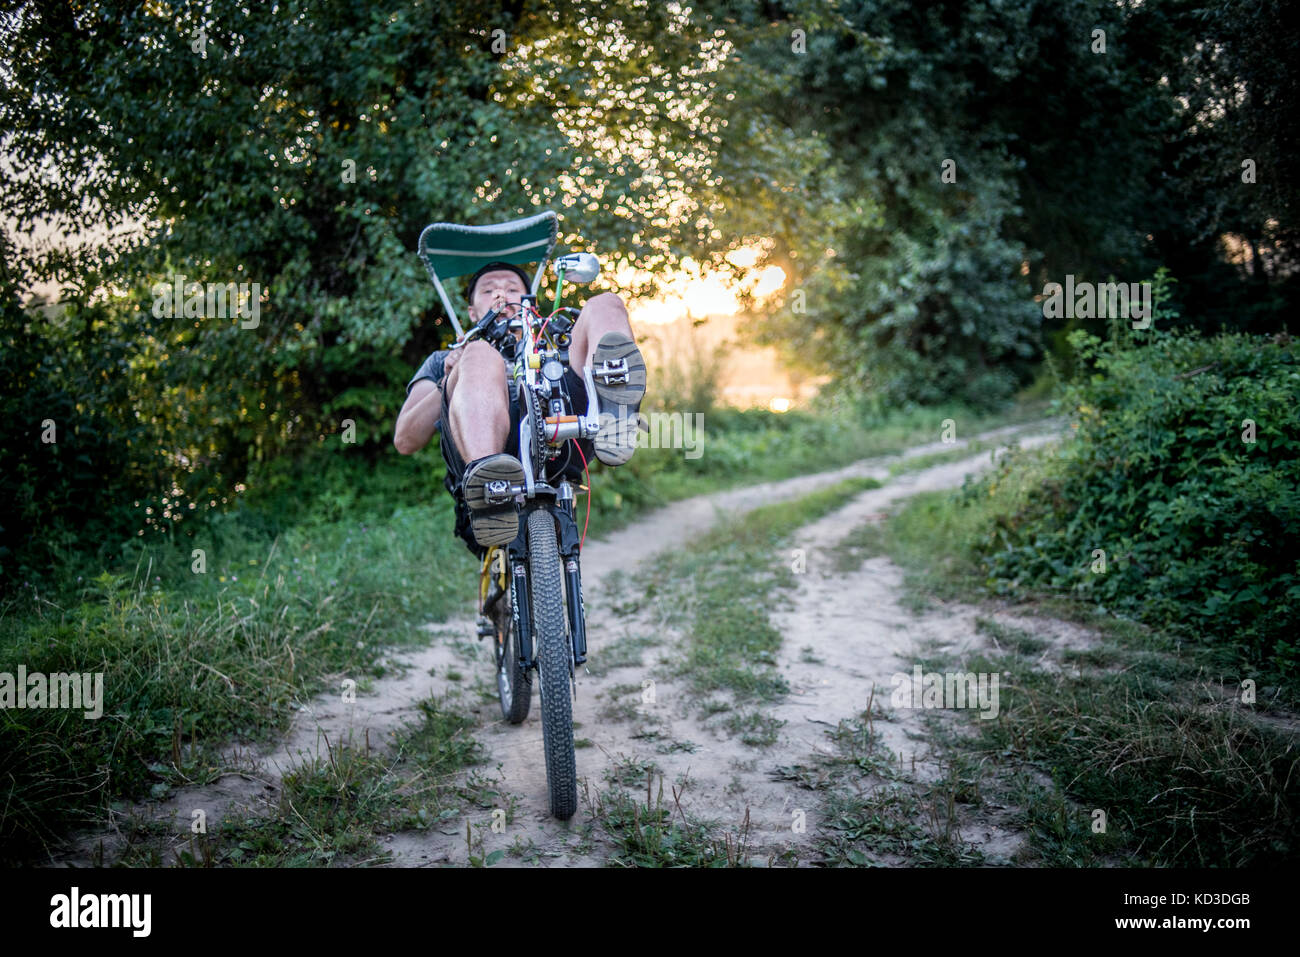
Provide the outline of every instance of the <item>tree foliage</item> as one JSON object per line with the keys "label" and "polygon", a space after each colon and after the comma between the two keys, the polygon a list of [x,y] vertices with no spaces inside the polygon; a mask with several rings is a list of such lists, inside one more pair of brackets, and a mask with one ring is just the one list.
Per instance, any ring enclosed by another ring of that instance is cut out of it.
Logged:
{"label": "tree foliage", "polygon": [[[0,200],[1,293],[8,378],[1,438],[14,463],[0,524],[9,536],[101,519],[108,546],[116,533],[172,529],[264,479],[273,460],[317,447],[371,458],[384,453],[407,375],[451,331],[413,253],[420,229],[431,221],[494,223],[550,206],[563,214],[563,245],[599,251],[610,265],[662,269],[689,257],[727,267],[726,252],[756,240],[788,275],[785,299],[756,331],[802,363],[882,405],[952,399],[992,406],[1028,380],[1041,356],[1090,320],[1045,320],[1037,299],[1046,281],[1133,281],[1166,264],[1180,283],[1184,326],[1266,332],[1280,326],[1297,300],[1293,129],[1300,33],[1279,6],[1236,0],[939,0],[702,0],[689,6],[638,0],[418,0],[408,3],[61,3],[33,0],[0,4],[0,161],[7,183]],[[154,315],[156,282],[258,283],[259,321]],[[52,279],[63,285],[58,308],[33,310],[29,292]],[[68,446],[39,443],[44,420],[55,419]],[[1256,183],[1243,182],[1242,160],[1255,163]],[[349,420],[359,441],[342,443]]]}
{"label": "tree foliage", "polygon": [[[1227,666],[1264,667],[1293,681],[1300,662],[1294,626],[1300,610],[1300,567],[1292,544],[1300,533],[1300,418],[1294,401],[1300,379],[1294,340],[1228,332],[1212,337],[1154,331],[1134,339],[1122,334],[1105,341],[1080,329],[1071,336],[1086,368],[1070,386],[1065,400],[1078,438],[1049,459],[1020,509],[1001,518],[983,545],[991,582],[1008,593],[1028,585],[1065,592],[1176,632],[1221,652]],[[1023,463],[1008,459],[993,478],[975,484],[969,493],[985,499],[1000,482],[1015,482]]]}
{"label": "tree foliage", "polygon": [[[13,335],[37,335],[42,346],[22,359],[30,369],[49,368],[40,395],[69,391],[67,405],[14,408],[4,419],[16,445],[32,446],[40,408],[58,417],[67,435],[86,424],[87,407],[121,426],[118,443],[139,423],[145,431],[125,454],[138,464],[163,462],[168,480],[140,504],[140,525],[164,528],[221,503],[271,458],[340,439],[345,419],[354,421],[359,441],[349,455],[383,452],[411,369],[450,332],[414,251],[419,231],[431,221],[489,224],[551,207],[563,215],[563,243],[604,253],[608,261],[652,267],[720,244],[710,218],[717,40],[668,6],[644,2],[480,3],[426,0],[357,6],[343,3],[20,4],[5,15],[9,49],[0,113],[4,155],[14,175],[0,208],[13,224],[12,244],[43,223],[63,231],[110,230],[91,244],[28,250],[6,279],[11,300],[42,279],[67,282],[56,319]],[[258,282],[262,291],[259,320],[155,316],[154,284],[180,276],[199,282]],[[98,496],[85,495],[85,509],[44,499],[37,510],[78,523],[97,508]],[[113,395],[91,397],[79,375],[57,379],[55,368],[71,364],[93,380],[112,379]],[[117,483],[115,458],[100,458],[80,492]]]}
{"label": "tree foliage", "polygon": [[[1274,329],[1296,294],[1294,246],[1290,243],[1289,107],[1296,102],[1293,67],[1300,44],[1280,5],[1159,0],[1120,4],[1083,0],[951,0],[919,5],[900,0],[857,0],[839,5],[793,0],[779,3],[722,2],[707,6],[739,38],[726,77],[735,85],[749,84],[760,93],[729,102],[736,116],[762,111],[775,119],[786,144],[815,142],[827,158],[817,188],[793,224],[775,223],[773,260],[787,269],[799,294],[769,321],[769,338],[803,351],[850,385],[891,402],[957,396],[979,403],[996,402],[1027,380],[1037,359],[1077,323],[1098,330],[1105,324],[1044,321],[1036,298],[1047,281],[1136,281],[1168,263],[1187,299],[1183,323],[1207,328]],[[1252,262],[1244,275],[1223,253],[1223,232],[1269,259],[1268,277]],[[1253,191],[1239,176],[1246,151],[1273,187]]]}

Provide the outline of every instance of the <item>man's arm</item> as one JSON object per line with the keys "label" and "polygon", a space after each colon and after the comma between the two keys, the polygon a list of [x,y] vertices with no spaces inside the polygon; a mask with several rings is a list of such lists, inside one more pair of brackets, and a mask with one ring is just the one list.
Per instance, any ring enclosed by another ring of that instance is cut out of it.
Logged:
{"label": "man's arm", "polygon": [[397,419],[393,443],[401,454],[411,454],[423,448],[431,439],[442,415],[442,405],[440,391],[433,381],[424,379],[417,382],[412,388]]}
{"label": "man's arm", "polygon": [[[421,378],[410,387],[407,398],[399,414],[395,427],[394,444],[401,454],[411,454],[423,448],[430,440],[443,414],[441,395],[437,382],[429,378]],[[444,358],[442,372],[444,377],[450,373],[459,357],[459,351],[453,350]]]}

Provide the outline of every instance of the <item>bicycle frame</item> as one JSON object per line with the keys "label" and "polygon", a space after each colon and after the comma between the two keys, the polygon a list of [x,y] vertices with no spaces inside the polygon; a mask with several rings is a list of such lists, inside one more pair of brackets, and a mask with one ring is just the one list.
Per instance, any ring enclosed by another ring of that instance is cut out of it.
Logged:
{"label": "bicycle frame", "polygon": [[[538,339],[547,322],[536,310],[536,296],[528,292],[519,303],[519,314],[508,323],[508,329],[520,328],[512,378],[520,384],[517,400],[525,404],[520,417],[518,441],[525,482],[511,487],[504,498],[513,497],[521,506],[520,534],[505,547],[510,569],[512,616],[518,640],[521,667],[532,669],[536,666],[528,588],[526,526],[529,512],[545,507],[556,520],[559,531],[559,552],[563,565],[566,604],[574,666],[585,664],[587,651],[581,587],[580,551],[581,541],[574,510],[574,490],[569,480],[563,478],[554,486],[537,475],[534,466],[534,442],[539,430],[534,420],[533,405],[525,400],[523,389],[531,390],[538,408],[547,408],[542,422],[548,447],[559,447],[569,440],[594,437],[599,430],[599,404],[591,369],[583,368],[588,401],[585,414],[566,414],[560,383],[567,354],[554,339]],[[489,574],[489,564],[485,558],[484,574]],[[564,269],[559,270],[562,287]],[[559,285],[556,300],[558,311]]]}
{"label": "bicycle frame", "polygon": [[[491,480],[483,488],[484,503],[488,507],[508,504],[520,512],[519,530],[511,542],[489,548],[480,573],[480,636],[495,636],[498,692],[505,720],[518,725],[528,716],[530,673],[535,671],[541,692],[543,743],[552,813],[566,821],[577,809],[577,784],[572,722],[575,668],[588,660],[580,565],[582,538],[576,524],[571,456],[556,462],[570,442],[598,437],[600,414],[595,382],[626,381],[626,361],[610,360],[595,370],[583,368],[588,399],[585,411],[575,407],[564,383],[575,310],[558,305],[566,271],[574,282],[588,282],[599,274],[599,263],[592,253],[569,254],[556,259],[555,311],[543,319],[537,308],[537,292],[557,239],[558,215],[548,211],[488,227],[436,222],[422,231],[417,249],[457,334],[457,349],[478,336],[498,350],[510,363],[509,380],[520,405],[518,447],[523,472],[521,481]],[[535,261],[539,265],[512,318],[504,319],[493,309],[464,333],[440,279],[465,274],[496,264],[517,265]]]}

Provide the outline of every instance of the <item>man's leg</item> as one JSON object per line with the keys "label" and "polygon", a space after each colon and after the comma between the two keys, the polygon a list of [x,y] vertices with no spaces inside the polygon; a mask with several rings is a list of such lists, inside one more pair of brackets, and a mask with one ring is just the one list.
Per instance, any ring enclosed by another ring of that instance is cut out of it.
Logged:
{"label": "man's leg", "polygon": [[604,335],[609,332],[618,332],[632,340],[633,336],[627,310],[620,297],[613,293],[603,293],[589,299],[583,307],[571,335],[570,363],[577,370],[591,364],[592,354]]}
{"label": "man's leg", "polygon": [[456,449],[467,464],[461,490],[472,512],[472,529],[476,540],[483,546],[507,544],[517,536],[519,524],[516,507],[505,491],[509,485],[523,483],[523,467],[516,457],[504,453],[510,426],[510,413],[505,367],[500,354],[487,343],[473,342],[468,345],[447,380],[447,420]]}
{"label": "man's leg", "polygon": [[456,447],[466,462],[501,452],[506,444],[510,417],[504,364],[499,353],[486,342],[477,341],[469,344],[449,375],[446,385],[448,400],[447,418]]}
{"label": "man's leg", "polygon": [[580,356],[581,362],[576,368],[591,366],[601,411],[601,429],[595,440],[597,458],[606,465],[624,465],[635,451],[640,404],[646,389],[645,363],[635,343],[626,309],[620,298],[612,293],[602,293],[587,301],[575,325],[570,350],[570,363]]}

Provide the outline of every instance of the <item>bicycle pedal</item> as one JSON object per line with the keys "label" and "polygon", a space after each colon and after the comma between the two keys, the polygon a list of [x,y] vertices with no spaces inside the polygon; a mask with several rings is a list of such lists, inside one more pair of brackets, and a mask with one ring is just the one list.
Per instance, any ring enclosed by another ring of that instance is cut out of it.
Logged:
{"label": "bicycle pedal", "polygon": [[506,480],[488,480],[484,486],[484,498],[489,505],[506,503],[514,498],[511,492],[511,483]]}
{"label": "bicycle pedal", "polygon": [[492,620],[483,616],[479,616],[477,623],[477,634],[480,639],[487,636],[495,636],[496,632],[496,627]]}
{"label": "bicycle pedal", "polygon": [[593,379],[606,385],[627,384],[629,380],[629,374],[627,358],[609,359],[602,362],[593,372]]}

